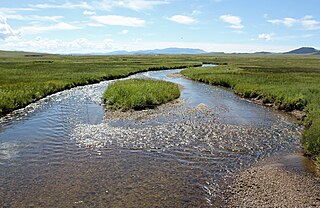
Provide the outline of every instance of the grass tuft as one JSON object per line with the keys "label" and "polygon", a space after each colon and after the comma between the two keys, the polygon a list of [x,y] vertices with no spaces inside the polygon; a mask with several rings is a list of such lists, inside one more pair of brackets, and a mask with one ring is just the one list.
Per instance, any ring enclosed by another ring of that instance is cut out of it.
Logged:
{"label": "grass tuft", "polygon": [[156,106],[166,103],[175,99],[179,97],[180,93],[178,85],[173,83],[159,80],[143,79],[131,79],[127,80],[118,81],[110,85],[106,91],[103,96],[104,101],[110,108],[114,109],[131,110],[129,109],[139,110],[149,108],[153,108]]}

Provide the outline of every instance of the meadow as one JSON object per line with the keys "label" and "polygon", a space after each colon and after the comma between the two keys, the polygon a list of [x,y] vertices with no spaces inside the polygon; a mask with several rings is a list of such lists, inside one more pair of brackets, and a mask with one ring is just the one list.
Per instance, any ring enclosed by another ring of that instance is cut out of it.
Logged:
{"label": "meadow", "polygon": [[139,110],[149,108],[154,108],[154,107],[171,101],[180,97],[180,93],[179,86],[173,83],[165,81],[160,80],[144,79],[132,79],[126,80],[118,81],[110,85],[104,94],[103,99],[108,106],[112,109],[131,110],[129,109]]}
{"label": "meadow", "polygon": [[20,108],[53,93],[80,85],[84,85],[101,81],[119,78],[143,71],[176,68],[194,67],[206,63],[218,64],[222,66],[209,68],[194,68],[185,70],[183,74],[195,80],[205,82],[209,84],[231,87],[238,94],[247,98],[257,98],[266,103],[274,103],[280,110],[291,111],[296,109],[306,111],[307,117],[304,121],[306,128],[303,135],[303,142],[307,154],[320,162],[320,56],[272,55],[249,55],[241,54],[227,55],[223,54],[201,55],[179,55],[171,56],[167,55],[119,56],[69,56],[25,53],[21,52],[0,52],[0,115],[4,115],[15,109]]}
{"label": "meadow", "polygon": [[246,98],[261,100],[264,104],[271,103],[278,109],[289,112],[295,110],[302,110],[306,112],[307,116],[304,122],[306,129],[303,134],[303,142],[306,154],[309,155],[320,163],[320,56],[286,56],[282,55],[278,56],[273,55],[263,56],[247,56],[241,55],[235,56],[231,56],[217,57],[215,63],[223,65],[216,67],[196,68],[192,68],[182,71],[182,74],[194,80],[213,85],[217,85],[231,88],[239,95]]}
{"label": "meadow", "polygon": [[0,115],[4,115],[14,110],[25,106],[46,96],[62,90],[71,88],[76,86],[89,84],[99,82],[103,80],[108,80],[125,77],[138,72],[153,70],[158,70],[174,68],[181,68],[200,65],[202,62],[194,61],[189,61],[187,57],[183,57],[149,56],[69,56],[49,55],[27,54],[29,53],[0,52]]}

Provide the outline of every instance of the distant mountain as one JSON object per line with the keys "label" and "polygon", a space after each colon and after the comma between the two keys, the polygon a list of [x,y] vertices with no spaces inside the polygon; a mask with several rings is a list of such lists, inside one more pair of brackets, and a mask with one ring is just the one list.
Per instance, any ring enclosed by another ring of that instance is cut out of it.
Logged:
{"label": "distant mountain", "polygon": [[316,51],[318,52],[313,53],[313,55],[320,55],[320,50]]}
{"label": "distant mountain", "polygon": [[[153,55],[160,54],[158,55],[167,54],[171,55],[186,54],[201,54],[208,53],[205,51],[200,49],[188,48],[167,48],[163,49],[146,50],[132,51],[114,51],[109,53],[99,54],[100,55],[140,55],[155,54]],[[96,55],[95,53],[94,55]]]}
{"label": "distant mountain", "polygon": [[206,55],[223,55],[227,53],[224,52],[207,52]]}
{"label": "distant mountain", "polygon": [[205,51],[200,49],[188,48],[167,48],[163,49],[147,50],[137,51],[134,53],[138,54],[199,54],[208,53]]}
{"label": "distant mountain", "polygon": [[110,53],[105,53],[102,55],[129,55],[132,53],[124,50],[119,50],[118,51],[108,52]]}
{"label": "distant mountain", "polygon": [[253,54],[262,54],[263,55],[268,54],[272,54],[272,52],[262,51],[260,52],[256,52]]}
{"label": "distant mountain", "polygon": [[55,54],[40,53],[32,52],[16,51],[6,51],[0,50],[0,55],[1,59],[3,57],[38,57],[51,56]]}
{"label": "distant mountain", "polygon": [[320,51],[315,49],[316,48],[310,47],[302,47],[298,49],[297,49],[284,53],[285,54],[306,54],[304,55],[311,54],[319,54]]}
{"label": "distant mountain", "polygon": [[206,54],[207,52],[203,50],[199,49],[189,48],[167,48],[163,49],[146,50],[130,51],[121,50],[117,51],[114,51],[106,53],[83,53],[85,54],[77,53],[73,53],[69,55],[72,55],[76,56],[89,55],[93,56],[96,55],[167,55],[189,54]]}

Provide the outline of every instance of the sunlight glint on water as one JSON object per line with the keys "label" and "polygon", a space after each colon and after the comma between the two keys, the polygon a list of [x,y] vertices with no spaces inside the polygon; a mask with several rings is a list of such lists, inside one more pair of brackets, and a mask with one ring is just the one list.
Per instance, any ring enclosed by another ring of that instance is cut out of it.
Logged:
{"label": "sunlight glint on water", "polygon": [[[183,86],[181,104],[160,108],[149,115],[136,119],[104,119],[104,110],[101,104],[101,95],[111,81],[79,87],[52,95],[6,118],[2,118],[0,126],[0,206],[56,206],[60,207],[73,206],[89,206],[124,207],[128,205],[137,207],[168,206],[176,207],[183,206],[208,206],[220,203],[219,198],[224,181],[228,179],[228,175],[252,164],[259,159],[272,155],[298,151],[300,147],[300,126],[292,123],[289,118],[263,107],[248,102],[223,89],[212,87],[181,78],[168,77],[167,74],[180,72],[178,69],[137,74],[131,77],[144,77],[169,80]],[[198,108],[199,104],[207,108]]]}

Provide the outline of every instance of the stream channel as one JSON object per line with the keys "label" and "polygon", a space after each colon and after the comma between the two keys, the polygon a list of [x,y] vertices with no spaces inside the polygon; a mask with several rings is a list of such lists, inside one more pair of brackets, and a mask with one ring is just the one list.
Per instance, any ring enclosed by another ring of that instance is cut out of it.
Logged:
{"label": "stream channel", "polygon": [[223,204],[222,193],[232,174],[251,166],[261,159],[271,156],[293,153],[301,151],[300,140],[303,127],[297,124],[289,117],[283,114],[240,98],[228,90],[199,83],[180,77],[168,76],[168,74],[178,73],[181,69],[170,70],[146,72],[133,75],[128,78],[151,78],[172,81],[182,86],[181,97],[178,103],[168,104],[155,109],[134,113],[130,116],[113,118],[110,113],[106,112],[101,104],[101,97],[108,85],[115,81],[106,81],[96,84],[78,87],[54,94],[0,119],[0,207],[207,207]]}

